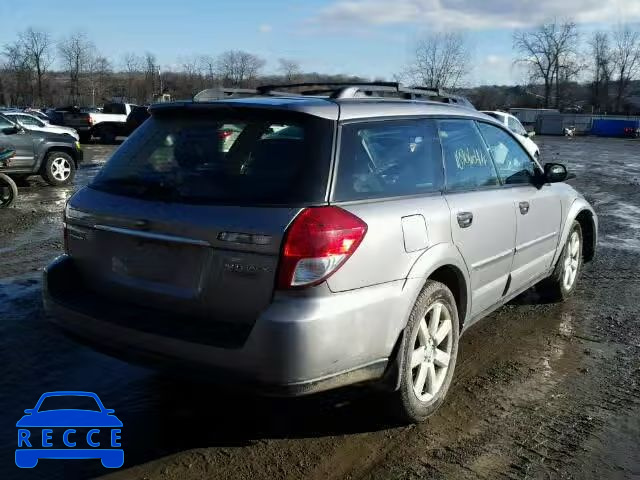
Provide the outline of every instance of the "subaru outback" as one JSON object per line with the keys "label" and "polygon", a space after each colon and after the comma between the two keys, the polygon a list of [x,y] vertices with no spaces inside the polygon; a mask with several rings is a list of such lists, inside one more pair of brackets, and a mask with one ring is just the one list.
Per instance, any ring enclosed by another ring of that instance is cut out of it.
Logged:
{"label": "subaru outback", "polygon": [[[368,381],[387,388],[396,408],[408,421],[422,421],[442,404],[454,374],[460,335],[473,324],[533,285],[547,298],[561,300],[574,293],[584,263],[593,259],[597,237],[597,216],[588,202],[567,183],[567,168],[557,163],[541,165],[502,124],[470,108],[446,103],[398,86],[396,96],[363,94],[357,87],[341,87],[325,96],[270,92],[246,98],[153,105],[150,118],[119,148],[89,186],[77,192],[66,205],[64,225],[65,253],[45,270],[44,302],[52,320],[72,335],[118,357],[156,365],[205,372],[209,377],[275,394],[300,395]],[[231,124],[239,132],[230,146],[221,132]]]}

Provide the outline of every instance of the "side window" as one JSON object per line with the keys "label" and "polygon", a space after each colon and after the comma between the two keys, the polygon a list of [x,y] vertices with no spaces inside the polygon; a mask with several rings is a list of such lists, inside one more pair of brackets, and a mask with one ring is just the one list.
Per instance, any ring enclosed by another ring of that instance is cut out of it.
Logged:
{"label": "side window", "polygon": [[440,191],[443,185],[443,174],[441,150],[435,120],[397,120],[349,124],[342,126],[340,154],[334,198],[339,201],[407,195]]}
{"label": "side window", "polygon": [[504,183],[509,184],[515,184],[530,183],[532,178],[535,174],[535,168],[534,164],[525,150],[520,143],[505,131],[493,125],[480,122],[478,124],[481,132],[492,154],[498,172]]}
{"label": "side window", "polygon": [[440,138],[444,155],[447,189],[454,190],[472,189],[489,186],[499,185],[498,176],[490,155],[475,124],[472,120],[456,119],[438,120]]}
{"label": "side window", "polygon": [[508,117],[508,128],[513,132],[520,135],[526,135],[526,131],[519,121],[514,117],[509,116],[511,117]]}
{"label": "side window", "polygon": [[34,126],[38,127],[41,126],[39,122],[39,121],[32,117],[24,115],[18,115],[20,116],[16,116],[17,120],[23,125],[28,126]]}

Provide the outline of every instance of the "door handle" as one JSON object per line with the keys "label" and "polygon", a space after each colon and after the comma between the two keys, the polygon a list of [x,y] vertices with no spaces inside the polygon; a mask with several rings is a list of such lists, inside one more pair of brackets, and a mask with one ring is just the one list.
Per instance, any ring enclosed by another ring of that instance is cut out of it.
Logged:
{"label": "door handle", "polygon": [[461,228],[467,228],[472,225],[473,219],[473,214],[470,212],[461,212],[457,214],[457,219],[458,223]]}
{"label": "door handle", "polygon": [[529,202],[525,201],[521,201],[523,202],[519,202],[519,206],[520,212],[522,215],[526,215],[529,212],[530,206]]}

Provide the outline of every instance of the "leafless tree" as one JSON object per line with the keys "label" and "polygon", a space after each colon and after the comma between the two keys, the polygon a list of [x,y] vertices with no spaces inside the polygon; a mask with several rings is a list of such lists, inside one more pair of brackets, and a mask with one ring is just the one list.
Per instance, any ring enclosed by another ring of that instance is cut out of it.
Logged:
{"label": "leafless tree", "polygon": [[39,31],[30,27],[19,35],[19,41],[22,45],[25,55],[35,72],[37,85],[37,97],[39,106],[43,106],[43,80],[54,59],[52,41],[50,35],[45,31]]}
{"label": "leafless tree", "polygon": [[556,92],[556,107],[560,107],[560,95],[561,83],[573,77],[580,70],[577,58],[578,44],[579,39],[575,23],[568,21],[561,22],[555,21],[540,26],[530,31],[519,31],[514,33],[513,40],[514,48],[522,55],[516,60],[529,66],[532,80],[541,80],[544,85],[544,91],[545,107],[549,107],[551,102],[552,90],[555,82]]}
{"label": "leafless tree", "polygon": [[59,42],[58,48],[64,67],[69,75],[70,93],[70,98],[73,103],[78,103],[81,95],[81,80],[83,75],[88,72],[94,57],[95,48],[84,32],[76,32],[71,34],[66,38]]}
{"label": "leafless tree", "polygon": [[91,92],[92,107],[96,105],[96,99],[103,101],[107,99],[107,94],[113,70],[110,62],[106,57],[99,55],[95,55],[92,59],[89,66],[89,81]]}
{"label": "leafless tree", "polygon": [[[160,68],[155,54],[146,51],[144,59],[144,72],[145,80],[143,92],[144,101],[153,100],[153,97],[159,92],[160,88],[159,84],[160,78]],[[156,83],[156,78],[158,79],[158,83]]]}
{"label": "leafless tree", "polygon": [[640,72],[640,32],[633,30],[627,26],[621,26],[613,32],[613,60],[614,70],[616,77],[616,111],[621,111],[623,101],[627,93],[630,82],[637,77]]}
{"label": "leafless tree", "polygon": [[609,34],[606,32],[594,32],[588,43],[589,47],[589,55],[591,59],[592,85],[592,104],[596,110],[608,110],[609,86],[612,74],[611,47],[609,39]]}
{"label": "leafless tree", "polygon": [[281,75],[286,83],[294,83],[299,81],[302,72],[299,62],[295,60],[283,58],[278,59],[278,70]]}
{"label": "leafless tree", "polygon": [[22,43],[17,41],[4,46],[3,54],[5,61],[3,66],[8,75],[11,84],[10,89],[12,93],[9,96],[10,103],[14,105],[24,105],[32,103],[33,99],[33,69]]}
{"label": "leafless tree", "polygon": [[217,69],[223,81],[223,85],[234,87],[245,87],[252,83],[266,63],[263,59],[253,54],[244,51],[236,50],[231,50],[223,53],[217,58]]}
{"label": "leafless tree", "polygon": [[200,68],[205,78],[206,84],[209,87],[215,86],[218,83],[217,78],[217,59],[210,55],[201,55],[199,59]]}
{"label": "leafless tree", "polygon": [[140,76],[140,73],[143,69],[143,60],[136,53],[128,52],[122,56],[122,67],[126,77],[126,96],[130,102],[134,95],[134,85],[136,78]]}
{"label": "leafless tree", "polygon": [[453,89],[459,86],[461,82],[470,70],[470,53],[466,39],[461,33],[449,32],[447,33],[432,33],[421,38],[416,42],[414,54],[409,64],[397,77],[409,83],[436,88],[446,88]]}

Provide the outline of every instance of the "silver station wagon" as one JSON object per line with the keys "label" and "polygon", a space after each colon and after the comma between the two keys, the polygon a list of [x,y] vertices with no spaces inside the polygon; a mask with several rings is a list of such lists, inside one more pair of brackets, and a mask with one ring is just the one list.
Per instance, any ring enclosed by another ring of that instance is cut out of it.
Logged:
{"label": "silver station wagon", "polygon": [[66,253],[54,261],[45,272],[44,302],[51,319],[73,336],[115,356],[152,365],[204,373],[209,378],[274,394],[300,395],[362,382],[374,382],[389,390],[390,403],[409,421],[421,421],[434,412],[444,399],[453,377],[461,332],[533,285],[548,299],[561,300],[574,293],[583,265],[594,257],[598,219],[588,202],[564,181],[569,177],[563,164],[539,164],[508,129],[459,98],[442,92],[386,85],[335,85],[316,90],[263,88],[250,97],[162,104],[151,107],[151,117],[118,149],[89,186],[77,192],[66,205],[64,231]]}

